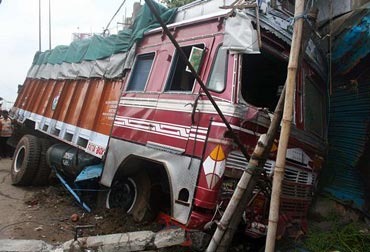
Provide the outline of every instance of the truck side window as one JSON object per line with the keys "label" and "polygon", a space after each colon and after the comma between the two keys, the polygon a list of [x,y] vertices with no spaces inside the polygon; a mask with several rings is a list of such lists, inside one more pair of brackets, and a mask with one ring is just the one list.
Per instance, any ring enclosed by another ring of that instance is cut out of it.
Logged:
{"label": "truck side window", "polygon": [[222,48],[221,45],[218,49],[217,54],[215,58],[210,76],[207,86],[208,89],[217,92],[221,92],[224,90],[226,81],[227,63],[227,50]]}
{"label": "truck side window", "polygon": [[143,91],[145,88],[148,78],[152,65],[154,58],[154,53],[152,53],[148,54],[138,55],[134,66],[132,72],[131,77],[126,90],[129,91]]}
{"label": "truck side window", "polygon": [[248,103],[257,107],[267,108],[271,111],[274,111],[278,101],[286,79],[287,69],[287,62],[277,57],[262,51],[261,54],[244,54],[242,60],[242,85],[241,90],[243,99]]}
{"label": "truck side window", "polygon": [[324,135],[325,117],[326,107],[324,94],[320,90],[315,84],[313,80],[309,77],[306,77],[304,84],[304,97],[305,105],[304,109],[305,121],[305,129],[321,137]]}
{"label": "truck side window", "polygon": [[[182,60],[177,51],[174,56],[168,80],[165,91],[192,91],[195,79],[193,75],[187,68],[186,63]],[[182,47],[182,49],[187,57],[189,58],[194,47],[201,50],[205,48],[203,44],[194,45],[190,46]],[[195,60],[198,65],[198,71],[200,68],[201,58],[202,54],[199,58]],[[189,60],[192,61],[192,59]],[[193,65],[194,67],[194,62]]]}

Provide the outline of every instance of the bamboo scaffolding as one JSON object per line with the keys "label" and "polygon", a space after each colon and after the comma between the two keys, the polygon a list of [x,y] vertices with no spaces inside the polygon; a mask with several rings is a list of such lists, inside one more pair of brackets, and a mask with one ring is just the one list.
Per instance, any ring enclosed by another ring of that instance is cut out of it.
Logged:
{"label": "bamboo scaffolding", "polygon": [[[274,115],[267,133],[261,136],[249,161],[247,169],[244,173],[251,169],[253,170],[256,169],[253,174],[252,178],[247,183],[246,188],[240,198],[239,202],[233,204],[237,204],[235,211],[231,214],[232,216],[229,224],[229,228],[225,231],[223,236],[216,251],[219,252],[227,252],[230,245],[238,225],[240,223],[242,215],[248,202],[252,195],[258,181],[261,177],[261,173],[263,170],[264,165],[270,151],[281,121],[283,109],[285,88],[280,98],[277,106],[275,110]],[[258,166],[258,169],[254,168]],[[238,186],[241,180],[243,182],[241,179],[238,184]]]}
{"label": "bamboo scaffolding", "polygon": [[294,97],[296,82],[296,74],[299,63],[299,59],[303,26],[303,18],[297,18],[303,15],[304,7],[304,0],[296,0],[295,5],[295,20],[291,47],[288,68],[283,117],[276,163],[274,170],[273,182],[271,199],[270,203],[269,220],[266,242],[265,252],[275,252],[275,246],[277,226],[279,218],[279,212],[280,200],[282,181],[284,177],[286,156],[293,115]]}
{"label": "bamboo scaffolding", "polygon": [[257,182],[260,177],[261,171],[268,156],[280,124],[282,116],[285,95],[285,85],[276,107],[269,127],[267,133],[261,136],[244,172],[238,183],[237,187],[227,207],[207,248],[206,252],[223,251],[227,251],[236,230],[236,227],[241,220],[242,214],[248,201],[252,194]]}

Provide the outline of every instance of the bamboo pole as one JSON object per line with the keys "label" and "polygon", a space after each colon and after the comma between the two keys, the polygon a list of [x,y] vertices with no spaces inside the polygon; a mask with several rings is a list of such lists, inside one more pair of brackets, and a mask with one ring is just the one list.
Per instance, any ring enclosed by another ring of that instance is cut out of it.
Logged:
{"label": "bamboo pole", "polygon": [[[239,223],[248,200],[252,194],[260,174],[271,148],[281,121],[285,96],[285,85],[276,107],[270,125],[266,134],[261,136],[244,172],[238,183],[237,187],[227,207],[207,248],[206,252],[223,251],[227,251],[237,227],[238,223]],[[255,167],[261,168],[259,170]]]}
{"label": "bamboo pole", "polygon": [[[241,204],[241,199],[244,193],[252,195],[251,194],[250,188],[254,189],[258,176],[261,172],[261,168],[258,167],[258,160],[250,158],[248,165],[248,168],[244,170],[243,174],[226,209],[226,210],[217,226],[217,228],[205,252],[223,251],[223,247],[219,247],[226,231],[235,228],[235,226],[231,226],[233,216],[237,209]],[[258,142],[257,147],[254,152],[252,156],[255,156],[260,154],[265,145],[264,139],[260,138]]]}
{"label": "bamboo pole", "polygon": [[[284,177],[286,155],[290,132],[293,115],[293,106],[296,81],[296,75],[299,62],[299,58],[302,34],[303,21],[302,17],[295,20],[291,47],[289,61],[288,65],[287,82],[282,126],[280,136],[276,164],[274,170],[273,184],[270,205],[268,230],[267,234],[265,252],[275,252],[275,245],[277,226],[279,218],[279,212],[281,189],[282,181]],[[296,0],[295,5],[295,17],[298,17],[303,14],[304,8],[304,0]]]}
{"label": "bamboo pole", "polygon": [[[251,197],[255,188],[256,184],[260,178],[260,172],[262,171],[271,149],[274,140],[278,130],[281,121],[284,101],[285,88],[280,98],[277,106],[275,110],[274,115],[267,133],[262,135],[249,161],[248,166],[247,170],[255,165],[260,168],[254,175],[251,181],[247,184],[247,188],[241,198],[233,214],[229,224],[229,228],[226,230],[224,235],[216,251],[219,252],[224,252],[228,251],[230,245],[238,225],[240,223],[243,212],[244,212],[249,200]],[[251,162],[251,167],[249,164]]]}

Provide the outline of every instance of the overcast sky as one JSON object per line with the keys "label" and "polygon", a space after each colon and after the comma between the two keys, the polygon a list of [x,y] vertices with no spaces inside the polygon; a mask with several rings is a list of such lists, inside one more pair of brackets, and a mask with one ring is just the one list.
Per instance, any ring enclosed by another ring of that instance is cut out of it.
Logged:
{"label": "overcast sky", "polygon": [[[2,0],[0,7],[0,56],[0,96],[9,101],[15,101],[17,94],[17,86],[23,83],[27,73],[30,67],[35,53],[39,47],[39,22],[39,0]],[[66,45],[70,44],[73,32],[101,32],[108,23],[122,2],[123,0],[51,0],[51,19],[52,31],[51,36],[52,48],[58,45]],[[49,49],[48,16],[48,4],[49,0],[41,0],[42,6],[42,51]],[[122,22],[126,10],[127,16],[131,16],[133,2],[141,0],[126,0],[125,4],[110,26],[114,34],[117,29],[117,22]]]}

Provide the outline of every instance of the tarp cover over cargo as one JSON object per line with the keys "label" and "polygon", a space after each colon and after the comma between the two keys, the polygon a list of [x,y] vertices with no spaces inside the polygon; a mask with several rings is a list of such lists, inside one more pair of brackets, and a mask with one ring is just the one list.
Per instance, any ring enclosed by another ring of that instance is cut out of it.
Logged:
{"label": "tarp cover over cargo", "polygon": [[[141,39],[146,31],[156,28],[160,26],[145,3],[139,12],[132,27],[121,31],[116,35],[105,37],[97,35],[85,40],[74,41],[68,46],[60,45],[51,50],[36,53],[31,67],[27,75],[28,78],[43,79],[67,79],[103,77],[110,79],[120,77],[125,68],[129,68],[133,60],[135,48],[134,44]],[[176,13],[176,9],[168,9],[160,4],[153,2],[165,23],[171,23],[174,18]]]}

